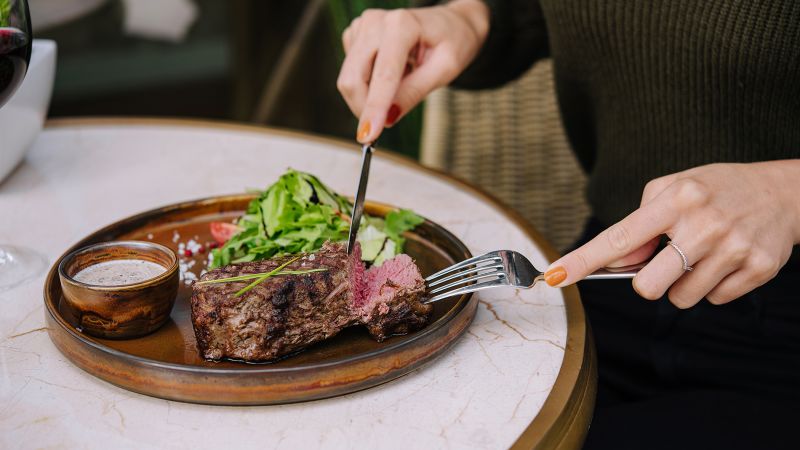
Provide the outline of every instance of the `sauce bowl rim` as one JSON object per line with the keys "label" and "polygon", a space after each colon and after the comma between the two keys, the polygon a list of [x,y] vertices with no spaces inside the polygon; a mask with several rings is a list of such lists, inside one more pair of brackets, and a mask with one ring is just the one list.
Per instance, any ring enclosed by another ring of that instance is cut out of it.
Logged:
{"label": "sauce bowl rim", "polygon": [[[93,244],[75,250],[63,257],[58,266],[58,272],[59,276],[62,280],[79,287],[101,291],[112,291],[133,290],[151,285],[167,279],[172,276],[174,272],[178,270],[179,264],[177,255],[170,249],[164,245],[149,241],[129,240],[117,240]],[[79,255],[106,248],[112,248],[119,247],[135,248],[149,247],[167,255],[171,262],[168,268],[159,263],[156,263],[166,268],[164,272],[154,277],[143,280],[135,283],[116,285],[100,285],[87,283],[76,280],[66,272],[67,266]]]}

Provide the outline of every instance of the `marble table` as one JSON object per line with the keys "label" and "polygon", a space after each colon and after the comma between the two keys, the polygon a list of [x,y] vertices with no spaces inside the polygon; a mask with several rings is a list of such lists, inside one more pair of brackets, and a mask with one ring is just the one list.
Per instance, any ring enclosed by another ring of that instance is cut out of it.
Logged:
{"label": "marble table", "polygon": [[[41,277],[0,294],[0,448],[277,448],[579,448],[588,428],[593,405],[596,374],[591,340],[576,289],[556,290],[542,285],[526,291],[504,290],[478,293],[478,314],[464,337],[442,357],[404,377],[378,387],[331,399],[288,405],[256,407],[219,407],[173,402],[129,392],[87,374],[67,360],[50,342],[44,323]],[[52,262],[68,247],[93,230],[134,213],[175,202],[266,186],[289,166],[314,173],[341,193],[352,194],[360,157],[353,144],[301,134],[249,126],[194,121],[142,119],[73,119],[51,121],[19,168],[0,187],[0,241],[36,248]],[[373,161],[368,198],[413,209],[451,230],[476,254],[509,247],[527,254],[538,268],[557,256],[533,229],[512,212],[473,186],[380,150]]]}

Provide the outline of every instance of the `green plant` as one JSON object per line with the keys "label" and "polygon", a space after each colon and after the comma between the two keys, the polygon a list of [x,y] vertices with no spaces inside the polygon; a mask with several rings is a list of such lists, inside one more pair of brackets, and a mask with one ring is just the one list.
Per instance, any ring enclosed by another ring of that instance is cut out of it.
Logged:
{"label": "green plant", "polygon": [[8,26],[9,24],[10,13],[11,7],[10,0],[0,0],[0,26]]}
{"label": "green plant", "polygon": [[[332,39],[338,53],[340,63],[344,58],[344,53],[341,42],[341,35],[351,21],[362,14],[364,10],[371,8],[391,9],[409,7],[412,2],[408,0],[331,0],[328,4],[331,19],[336,36]],[[407,113],[397,124],[383,132],[377,146],[391,149],[415,158],[419,157],[419,149],[422,125],[422,104]],[[354,118],[353,123],[353,130],[357,124]]]}

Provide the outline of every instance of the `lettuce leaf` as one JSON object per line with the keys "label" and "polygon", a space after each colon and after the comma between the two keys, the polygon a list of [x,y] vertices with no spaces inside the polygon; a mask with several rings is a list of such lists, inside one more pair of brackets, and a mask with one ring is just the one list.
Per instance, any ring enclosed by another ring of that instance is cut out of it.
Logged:
{"label": "lettuce leaf", "polygon": [[[261,260],[279,255],[314,251],[320,248],[326,240],[343,241],[347,240],[352,206],[347,199],[334,192],[313,175],[290,169],[248,205],[247,212],[236,221],[241,230],[220,248],[213,250],[210,268],[221,267],[232,263]],[[378,265],[402,252],[404,242],[403,233],[412,229],[425,220],[408,210],[399,210],[388,213],[385,220],[363,215],[357,238],[362,245],[362,260]]]}
{"label": "lettuce leaf", "polygon": [[385,226],[384,230],[391,240],[395,242],[398,248],[396,253],[401,253],[403,249],[403,245],[405,241],[402,237],[402,233],[413,229],[418,225],[424,222],[424,219],[409,210],[402,209],[400,210],[392,211],[388,213],[385,219]]}

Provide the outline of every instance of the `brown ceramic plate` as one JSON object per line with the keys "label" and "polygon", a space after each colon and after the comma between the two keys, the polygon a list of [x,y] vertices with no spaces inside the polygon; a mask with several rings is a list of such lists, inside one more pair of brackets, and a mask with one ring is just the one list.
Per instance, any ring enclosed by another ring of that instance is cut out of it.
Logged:
{"label": "brown ceramic plate", "polygon": [[[313,346],[298,354],[270,364],[254,364],[204,361],[198,354],[190,318],[190,287],[182,283],[169,321],[157,331],[147,336],[126,340],[111,340],[91,337],[76,330],[74,317],[65,305],[57,273],[60,258],[52,267],[45,282],[44,297],[49,335],[58,349],[79,367],[104,380],[129,390],[166,399],[200,403],[230,405],[258,405],[296,402],[342,395],[384,383],[408,373],[443,353],[465,332],[476,312],[476,303],[469,295],[435,303],[432,321],[426,328],[409,335],[392,337],[381,343],[374,342],[362,327],[349,328],[333,338]],[[89,235],[66,252],[95,243],[119,239],[151,240],[176,250],[178,244],[196,236],[199,242],[211,241],[208,224],[213,221],[228,221],[241,214],[253,196],[241,195],[205,199],[163,207],[125,219]],[[407,235],[406,252],[416,260],[424,276],[471,256],[465,245],[449,232],[429,220]],[[371,215],[382,216],[393,208],[384,205],[367,202],[366,209]],[[194,256],[196,273],[203,266],[206,254]],[[172,242],[176,231],[180,236],[177,242]]]}

